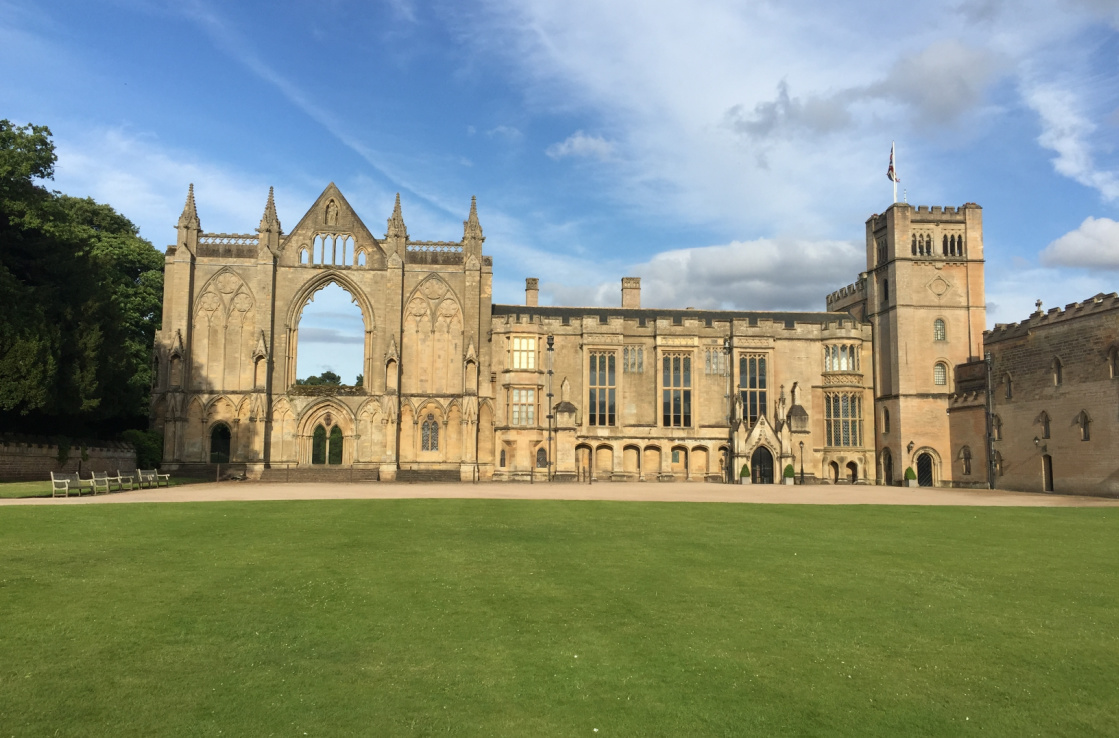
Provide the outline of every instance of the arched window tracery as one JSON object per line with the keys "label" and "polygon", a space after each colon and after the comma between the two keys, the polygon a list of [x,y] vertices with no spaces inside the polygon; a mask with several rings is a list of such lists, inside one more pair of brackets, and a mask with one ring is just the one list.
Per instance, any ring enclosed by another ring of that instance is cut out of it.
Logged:
{"label": "arched window tracery", "polygon": [[423,422],[421,428],[421,447],[423,451],[439,451],[439,430],[438,423],[433,413],[429,413]]}

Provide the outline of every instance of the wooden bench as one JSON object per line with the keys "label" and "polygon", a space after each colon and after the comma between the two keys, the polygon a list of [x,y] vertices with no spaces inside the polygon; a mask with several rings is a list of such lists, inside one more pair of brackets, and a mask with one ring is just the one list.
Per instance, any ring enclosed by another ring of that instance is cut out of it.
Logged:
{"label": "wooden bench", "polygon": [[69,496],[69,492],[73,491],[80,496],[83,489],[88,489],[93,490],[93,479],[82,479],[77,473],[71,474],[57,474],[51,471],[52,483],[52,492],[53,496]]}
{"label": "wooden bench", "polygon": [[150,486],[158,487],[161,480],[164,486],[169,486],[170,474],[160,474],[157,469],[140,469],[136,471],[141,488],[146,483]]}

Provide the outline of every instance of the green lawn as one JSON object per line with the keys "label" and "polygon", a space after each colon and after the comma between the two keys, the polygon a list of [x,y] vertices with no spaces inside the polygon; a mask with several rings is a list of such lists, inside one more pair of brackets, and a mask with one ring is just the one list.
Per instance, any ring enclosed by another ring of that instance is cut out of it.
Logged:
{"label": "green lawn", "polygon": [[405,500],[113,505],[0,509],[0,735],[386,736],[390,735],[619,736],[625,735],[1074,736],[1119,734],[1119,509],[908,508],[524,501]]}
{"label": "green lawn", "polygon": [[[0,483],[0,498],[18,498],[49,497],[53,495],[52,483],[49,478],[45,481],[17,482],[6,482]],[[209,481],[197,478],[181,477],[173,477],[169,480],[171,486]],[[93,494],[87,489],[81,492],[83,496]],[[83,472],[82,477],[87,478],[88,474]],[[0,734],[2,734],[2,727],[0,727]],[[70,496],[74,496],[73,490]],[[164,486],[161,481],[160,486]]]}

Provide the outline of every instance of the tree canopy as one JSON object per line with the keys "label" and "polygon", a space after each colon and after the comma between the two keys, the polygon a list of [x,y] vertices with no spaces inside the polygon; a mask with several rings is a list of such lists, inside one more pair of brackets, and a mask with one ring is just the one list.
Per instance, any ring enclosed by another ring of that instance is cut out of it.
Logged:
{"label": "tree canopy", "polygon": [[0,119],[0,430],[44,434],[113,434],[128,427],[146,427],[151,381],[151,355],[155,328],[160,322],[164,256],[140,235],[135,225],[108,205],[47,190],[42,181],[52,179],[56,157],[49,128],[35,125],[18,126]]}

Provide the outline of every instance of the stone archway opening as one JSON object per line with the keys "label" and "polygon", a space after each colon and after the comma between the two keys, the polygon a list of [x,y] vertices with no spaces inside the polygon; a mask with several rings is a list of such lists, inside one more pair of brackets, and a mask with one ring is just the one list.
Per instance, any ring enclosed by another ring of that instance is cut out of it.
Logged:
{"label": "stone archway opening", "polygon": [[365,383],[366,350],[366,320],[355,296],[335,281],[330,281],[310,295],[298,313],[294,329],[293,356],[293,384],[337,384],[345,386],[357,386]]}
{"label": "stone archway opening", "polygon": [[752,453],[750,466],[752,475],[752,482],[755,484],[774,484],[774,458],[772,453],[766,446],[760,446]]}
{"label": "stone archway opening", "polygon": [[212,428],[210,436],[210,464],[220,464],[229,463],[230,459],[231,445],[232,434],[228,425],[224,423],[218,423]]}
{"label": "stone archway opening", "polygon": [[932,486],[934,482],[933,459],[929,453],[921,453],[917,458],[917,478],[919,486]]}

